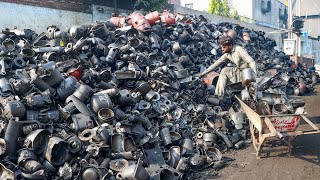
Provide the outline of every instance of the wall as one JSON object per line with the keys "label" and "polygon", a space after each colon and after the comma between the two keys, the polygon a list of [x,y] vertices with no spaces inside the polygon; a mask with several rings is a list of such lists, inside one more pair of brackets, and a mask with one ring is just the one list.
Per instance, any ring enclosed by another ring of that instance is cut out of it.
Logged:
{"label": "wall", "polygon": [[[301,7],[301,13],[300,11],[301,16],[303,16],[307,18],[304,23],[304,27],[301,31],[307,31],[309,36],[318,38],[316,37],[320,36],[320,30],[319,26],[320,22],[320,15],[319,17],[320,11],[320,0],[313,0],[309,2],[305,0],[302,0]],[[315,63],[320,64],[320,43],[319,41],[310,39],[306,37],[301,37],[301,56],[308,57],[314,57],[315,59]],[[296,1],[296,4],[293,4],[293,15],[295,16],[299,14],[298,11],[298,5]]]}
{"label": "wall", "polygon": [[215,23],[228,22],[238,24],[249,29],[255,29],[253,30],[263,31],[267,33],[267,37],[274,38],[277,43],[278,47],[276,48],[281,49],[282,49],[283,45],[282,39],[280,34],[278,33],[269,33],[267,32],[272,32],[276,30],[273,28],[263,26],[254,24],[255,23],[247,23],[240,21],[232,19],[227,18],[225,17],[212,14],[187,8],[180,6],[171,4],[170,3],[169,8],[173,13],[190,14],[195,15],[197,16],[202,15],[206,18]]}
{"label": "wall", "polygon": [[44,7],[58,9],[72,11],[82,12],[91,13],[91,9],[88,6],[92,0],[0,0],[2,2],[6,2],[11,3],[28,5],[33,6]]}
{"label": "wall", "polygon": [[[105,21],[110,18],[114,8],[103,6],[93,5],[89,7],[91,13],[78,12],[56,9],[34,6],[19,4],[0,2],[0,9],[1,13],[6,15],[0,16],[0,27],[5,28],[12,28],[15,26],[22,29],[27,28],[34,30],[38,33],[45,31],[48,26],[55,25],[62,30],[66,30],[74,25],[86,24],[90,23],[94,21]],[[128,12],[125,10],[119,9],[119,12]]]}
{"label": "wall", "polygon": [[271,0],[271,11],[266,13],[263,13],[261,10],[261,5],[262,1],[260,0],[254,0],[253,3],[254,10],[253,11],[253,18],[257,24],[261,24],[264,25],[264,24],[276,29],[280,27],[281,28],[285,28],[284,25],[288,21],[284,20],[280,20],[279,15],[279,9],[281,9],[283,10],[288,8],[282,3],[281,3],[277,0]]}

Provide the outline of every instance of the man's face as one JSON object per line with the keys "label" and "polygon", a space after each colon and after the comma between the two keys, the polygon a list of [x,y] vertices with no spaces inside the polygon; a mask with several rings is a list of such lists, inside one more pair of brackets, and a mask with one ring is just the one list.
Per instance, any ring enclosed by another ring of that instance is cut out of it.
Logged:
{"label": "man's face", "polygon": [[221,45],[221,50],[222,48],[223,53],[230,53],[233,47],[233,45]]}

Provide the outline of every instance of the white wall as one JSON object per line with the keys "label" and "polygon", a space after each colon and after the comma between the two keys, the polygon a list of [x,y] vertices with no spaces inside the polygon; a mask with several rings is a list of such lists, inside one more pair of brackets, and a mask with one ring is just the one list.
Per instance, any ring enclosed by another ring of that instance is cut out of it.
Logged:
{"label": "white wall", "polygon": [[[45,31],[48,26],[55,25],[64,31],[74,25],[88,24],[94,21],[105,21],[110,18],[113,10],[113,8],[108,7],[104,6],[100,6],[92,5],[92,14],[77,12],[62,10],[40,7],[9,3],[0,2],[0,10],[1,14],[0,19],[0,29],[8,28],[12,28],[16,26],[20,29],[31,29],[39,33]],[[119,9],[120,13],[127,11]]]}

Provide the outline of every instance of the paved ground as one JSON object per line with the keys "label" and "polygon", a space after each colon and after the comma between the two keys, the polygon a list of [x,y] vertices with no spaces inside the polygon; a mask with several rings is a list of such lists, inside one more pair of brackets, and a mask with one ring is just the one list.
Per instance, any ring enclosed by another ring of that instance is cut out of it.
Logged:
{"label": "paved ground", "polygon": [[[294,142],[294,146],[293,155],[284,154],[273,157],[269,157],[258,159],[256,159],[255,152],[250,143],[248,147],[242,150],[231,153],[232,154],[227,156],[236,159],[231,164],[219,171],[217,176],[214,176],[210,179],[223,179],[228,180],[232,179],[241,180],[252,180],[250,179],[259,180],[320,180],[320,134],[316,135],[309,135],[299,136]],[[304,96],[300,98],[306,102],[305,111],[309,114],[306,116],[320,127],[320,84],[316,88],[316,92],[312,95]]]}

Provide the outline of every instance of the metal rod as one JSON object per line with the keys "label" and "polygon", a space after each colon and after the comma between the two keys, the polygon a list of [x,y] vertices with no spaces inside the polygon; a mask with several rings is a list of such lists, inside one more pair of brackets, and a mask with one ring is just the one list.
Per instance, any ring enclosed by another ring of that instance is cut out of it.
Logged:
{"label": "metal rod", "polygon": [[288,24],[291,25],[287,28],[289,28],[288,38],[291,39],[292,39],[292,26],[291,28],[292,24],[292,0],[288,0],[288,14],[289,18],[288,19]]}

